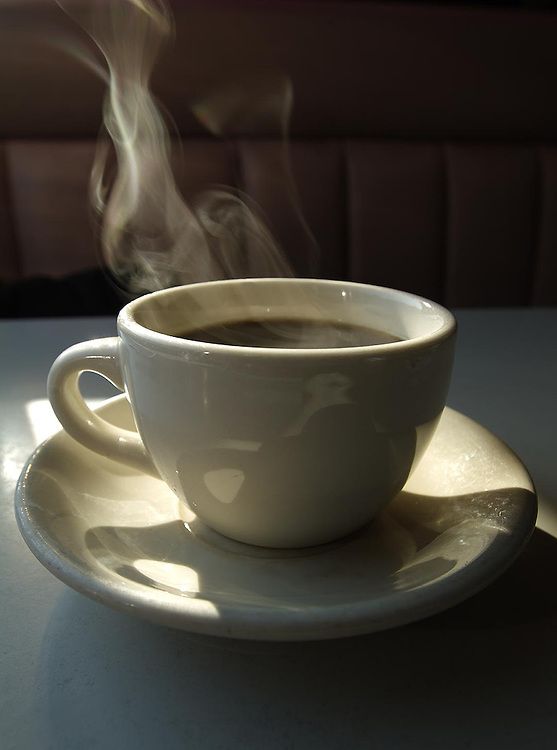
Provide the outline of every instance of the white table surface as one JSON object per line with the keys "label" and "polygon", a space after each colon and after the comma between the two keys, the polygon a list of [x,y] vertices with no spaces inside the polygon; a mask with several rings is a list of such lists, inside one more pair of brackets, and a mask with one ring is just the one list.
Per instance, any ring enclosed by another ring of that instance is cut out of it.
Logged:
{"label": "white table surface", "polygon": [[[479,595],[445,613],[413,625],[373,635],[331,642],[275,644],[224,641],[165,629],[103,607],[66,587],[42,568],[28,550],[16,529],[12,497],[18,473],[31,451],[54,425],[45,400],[45,381],[52,359],[71,342],[113,334],[114,320],[100,319],[0,322],[0,748],[7,750],[115,748],[252,748],[271,749],[382,748],[459,750],[466,748],[556,748],[557,739],[557,309],[465,311],[458,314],[460,327],[457,359],[449,403],[494,431],[515,449],[530,469],[540,495],[539,526],[525,552],[506,574]],[[89,379],[88,394],[100,396],[107,390]]]}

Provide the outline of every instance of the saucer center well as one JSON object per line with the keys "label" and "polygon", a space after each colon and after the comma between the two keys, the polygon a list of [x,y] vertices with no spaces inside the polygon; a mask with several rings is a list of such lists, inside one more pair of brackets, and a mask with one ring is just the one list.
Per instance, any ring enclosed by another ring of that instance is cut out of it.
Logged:
{"label": "saucer center well", "polygon": [[202,521],[189,509],[180,503],[180,517],[183,523],[185,532],[195,540],[226,553],[260,559],[286,559],[299,558],[325,554],[349,543],[359,536],[365,535],[368,524],[361,529],[339,539],[324,544],[299,548],[277,548],[256,546],[234,540],[212,529]]}

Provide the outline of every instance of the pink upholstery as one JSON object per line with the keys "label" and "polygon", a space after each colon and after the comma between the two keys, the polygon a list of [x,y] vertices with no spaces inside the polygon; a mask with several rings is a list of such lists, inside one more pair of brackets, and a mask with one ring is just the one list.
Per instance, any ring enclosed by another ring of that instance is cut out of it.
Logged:
{"label": "pink upholstery", "polygon": [[[157,72],[156,88],[175,118],[182,137],[182,156],[176,155],[178,181],[187,197],[215,183],[236,184],[258,203],[299,274],[349,278],[408,289],[456,305],[557,304],[557,14],[473,10],[350,2],[285,3],[176,3],[177,41]],[[39,274],[60,275],[98,264],[94,224],[87,205],[87,182],[101,110],[102,88],[90,74],[61,52],[44,48],[44,36],[68,24],[49,3],[14,0],[0,6],[0,67],[12,73],[0,79],[0,278],[17,278]],[[277,143],[271,136],[254,139],[241,136],[225,142],[204,134],[189,112],[190,102],[208,86],[255,69],[288,71],[296,92],[291,145],[292,164],[303,212],[321,250],[316,257],[277,177]]]}

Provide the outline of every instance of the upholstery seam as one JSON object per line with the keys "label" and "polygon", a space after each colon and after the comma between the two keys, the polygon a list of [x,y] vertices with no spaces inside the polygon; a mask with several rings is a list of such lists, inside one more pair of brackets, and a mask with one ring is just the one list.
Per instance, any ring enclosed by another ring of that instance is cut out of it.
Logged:
{"label": "upholstery seam", "polygon": [[351,187],[349,157],[350,137],[345,137],[340,141],[341,153],[341,179],[342,183],[341,188],[343,200],[342,212],[343,214],[343,229],[345,249],[343,255],[343,267],[342,272],[346,280],[353,280],[353,259],[351,212]]}
{"label": "upholstery seam", "polygon": [[533,195],[533,250],[531,257],[529,272],[529,276],[528,295],[526,304],[531,305],[535,304],[536,289],[542,253],[542,245],[543,235],[542,228],[545,203],[544,199],[545,195],[545,176],[544,161],[541,155],[542,146],[538,146],[534,147],[535,173]]}
{"label": "upholstery seam", "polygon": [[5,193],[5,201],[6,223],[8,237],[8,241],[11,241],[11,253],[13,261],[13,267],[17,279],[23,278],[23,259],[21,253],[21,238],[17,230],[17,226],[15,218],[15,208],[13,192],[13,172],[11,160],[9,157],[9,147],[14,143],[10,140],[6,140],[0,147],[0,179],[2,180]]}
{"label": "upholstery seam", "polygon": [[442,164],[443,176],[443,208],[444,224],[443,251],[441,255],[440,268],[441,295],[442,303],[449,304],[449,286],[448,282],[450,262],[450,236],[451,208],[450,191],[449,168],[449,143],[445,141],[441,145]]}

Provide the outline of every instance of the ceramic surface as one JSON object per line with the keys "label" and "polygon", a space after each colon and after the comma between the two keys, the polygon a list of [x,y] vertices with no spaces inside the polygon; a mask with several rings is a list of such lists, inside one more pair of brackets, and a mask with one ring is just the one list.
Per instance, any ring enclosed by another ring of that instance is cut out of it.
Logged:
{"label": "ceramic surface", "polygon": [[[62,431],[41,445],[31,458],[20,479],[16,494],[16,514],[22,535],[37,558],[62,581],[97,600],[162,624],[201,633],[240,638],[286,640],[319,639],[360,634],[403,624],[443,610],[484,587],[514,559],[534,528],[537,505],[531,480],[518,458],[487,430],[460,414],[447,408],[427,453],[403,492],[366,528],[348,538],[321,547],[298,550],[275,550],[252,547],[226,539],[198,522],[163,483],[87,450]],[[132,429],[133,421],[126,399],[117,396],[98,410],[110,423]]]}
{"label": "ceramic surface", "polygon": [[[300,547],[328,542],[362,527],[400,491],[431,438],[445,404],[453,361],[455,322],[451,313],[435,303],[404,292],[348,282],[298,279],[245,279],[194,284],[145,295],[125,306],[118,318],[119,338],[84,342],[68,349],[54,363],[49,378],[49,399],[66,432],[89,448],[160,477],[210,527],[242,542],[273,547]],[[273,321],[288,317],[377,327],[403,340],[382,345],[311,349],[233,346],[182,339],[174,334],[215,323],[250,319]],[[76,382],[83,369],[101,373],[128,394],[140,436],[110,428],[85,407]]]}

